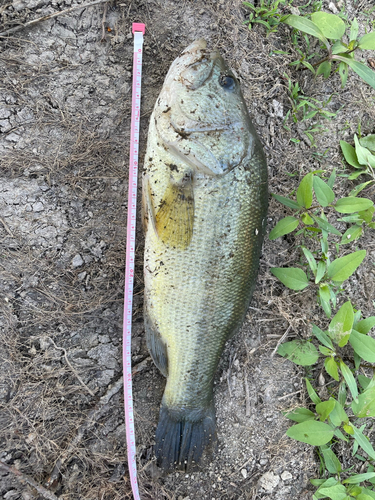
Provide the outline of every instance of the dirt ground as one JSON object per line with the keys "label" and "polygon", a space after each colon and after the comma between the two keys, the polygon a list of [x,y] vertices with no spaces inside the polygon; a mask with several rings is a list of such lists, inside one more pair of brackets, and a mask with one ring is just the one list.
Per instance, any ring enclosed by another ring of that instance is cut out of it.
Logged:
{"label": "dirt ground", "polygon": [[[126,232],[128,163],[133,45],[131,31],[132,22],[146,23],[140,146],[140,160],[144,156],[149,117],[171,62],[191,41],[202,37],[220,51],[241,80],[243,92],[268,158],[270,192],[288,196],[307,172],[318,169],[343,171],[338,140],[351,141],[360,121],[363,134],[374,133],[375,92],[352,73],[343,91],[337,74],[325,82],[287,65],[297,57],[290,43],[290,28],[284,27],[267,38],[261,25],[250,32],[243,23],[247,14],[240,1],[212,0],[118,0],[73,11],[0,38],[0,208],[0,301],[1,305],[0,394],[0,460],[13,469],[0,468],[0,498],[8,500],[57,499],[132,499],[127,467],[121,374],[122,315]],[[299,262],[298,240],[291,236],[265,242],[257,287],[243,329],[226,347],[215,381],[219,449],[212,463],[205,469],[190,474],[174,473],[162,478],[153,460],[153,444],[164,380],[151,361],[145,344],[142,309],[143,280],[142,273],[143,234],[138,220],[133,346],[135,419],[141,499],[211,500],[260,499],[288,500],[312,498],[308,478],[317,477],[319,466],[311,446],[291,441],[284,435],[289,423],[281,413],[306,399],[303,382],[304,371],[274,354],[277,343],[289,327],[289,338],[308,335],[312,321],[319,325],[323,317],[310,290],[291,294],[271,274],[269,268]],[[333,95],[327,109],[339,112],[334,120],[312,120],[283,128],[283,120],[290,106],[283,72],[297,80],[306,94],[324,101]],[[21,23],[88,2],[84,0],[0,0],[1,32]],[[375,236],[369,232],[355,246],[369,250],[366,259],[345,289],[365,317],[374,313]],[[373,2],[322,2],[325,10],[344,7],[349,19],[357,15],[362,33],[375,19],[360,13]],[[268,229],[290,212],[270,198]],[[316,123],[324,127],[313,147],[303,129]],[[337,190],[343,197],[354,183],[340,177]],[[290,55],[272,55],[275,50],[290,51]],[[320,365],[309,375],[319,377]],[[373,189],[363,195],[374,196]]]}

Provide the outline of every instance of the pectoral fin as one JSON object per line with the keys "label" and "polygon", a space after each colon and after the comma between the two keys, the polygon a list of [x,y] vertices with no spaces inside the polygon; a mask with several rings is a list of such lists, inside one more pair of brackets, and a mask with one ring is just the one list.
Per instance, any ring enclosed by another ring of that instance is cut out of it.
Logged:
{"label": "pectoral fin", "polygon": [[193,234],[194,214],[194,198],[192,178],[191,173],[185,173],[182,179],[177,182],[171,178],[155,216],[155,228],[159,237],[166,245],[181,249],[186,249],[189,245]]}
{"label": "pectoral fin", "polygon": [[152,201],[152,197],[149,178],[148,174],[144,174],[142,184],[142,219],[144,232],[146,233],[148,225],[150,221],[156,233],[155,218],[155,212],[154,207]]}

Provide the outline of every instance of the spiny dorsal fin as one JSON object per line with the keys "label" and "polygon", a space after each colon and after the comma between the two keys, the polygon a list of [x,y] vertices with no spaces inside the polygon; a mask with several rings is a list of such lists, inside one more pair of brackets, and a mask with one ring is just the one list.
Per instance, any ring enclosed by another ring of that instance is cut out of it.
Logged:
{"label": "spiny dorsal fin", "polygon": [[192,174],[185,172],[182,178],[177,181],[171,177],[165,192],[155,216],[155,224],[156,232],[161,240],[167,245],[175,248],[184,249],[189,246],[193,234],[194,214],[194,196],[193,189]]}

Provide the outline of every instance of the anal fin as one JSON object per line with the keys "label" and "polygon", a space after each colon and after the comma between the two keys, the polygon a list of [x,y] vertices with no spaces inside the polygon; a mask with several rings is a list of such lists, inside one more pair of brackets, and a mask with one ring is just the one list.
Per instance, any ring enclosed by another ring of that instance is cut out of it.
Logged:
{"label": "anal fin", "polygon": [[168,376],[168,364],[167,349],[165,344],[162,339],[160,334],[153,324],[145,309],[144,314],[144,321],[146,336],[146,341],[148,349],[155,364],[162,374],[166,377]]}

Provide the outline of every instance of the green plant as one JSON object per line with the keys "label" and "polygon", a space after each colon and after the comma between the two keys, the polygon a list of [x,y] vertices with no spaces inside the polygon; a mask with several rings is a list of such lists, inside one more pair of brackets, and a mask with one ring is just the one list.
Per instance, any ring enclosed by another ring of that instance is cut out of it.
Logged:
{"label": "green plant", "polygon": [[[325,371],[337,383],[328,400],[322,401],[308,379],[305,379],[307,391],[315,407],[313,412],[308,408],[301,407],[285,413],[286,418],[298,423],[289,428],[286,434],[291,438],[317,447],[322,464],[322,472],[326,469],[328,473],[335,476],[311,481],[313,485],[319,486],[312,499],[328,498],[344,500],[354,498],[365,500],[375,498],[375,474],[374,470],[375,458],[375,450],[364,433],[367,422],[362,420],[375,416],[375,376],[370,378],[358,372],[363,365],[363,360],[369,363],[375,363],[375,340],[368,334],[375,325],[375,316],[361,320],[361,311],[355,311],[349,301],[343,304],[331,321],[327,330],[323,331],[314,324],[312,330],[313,336],[318,342],[318,350],[310,340],[296,340],[282,344],[277,353],[298,365],[310,366],[316,363],[319,358],[323,358]],[[361,461],[365,462],[366,472],[362,474],[350,474],[350,470],[343,470],[340,462],[334,451],[335,446],[338,441],[343,441],[352,447],[352,456]],[[353,354],[348,357],[346,345],[351,345]],[[366,481],[371,482],[369,487],[359,485]]]}
{"label": "green plant", "polygon": [[[306,17],[295,15],[290,15],[280,21],[299,31],[315,37],[321,41],[329,54],[312,64],[307,60],[307,56],[304,53],[299,60],[292,64],[302,64],[309,69],[316,75],[322,74],[324,78],[328,78],[333,69],[339,72],[343,88],[346,84],[349,68],[358,74],[366,83],[375,88],[375,73],[368,66],[354,59],[354,52],[360,50],[371,50],[375,49],[375,32],[368,33],[361,37],[358,37],[359,27],[356,18],[351,24],[349,33],[345,42],[345,35],[347,28],[346,24],[339,16],[320,11],[311,14],[311,20]],[[332,66],[337,62],[337,67]]]}
{"label": "green plant", "polygon": [[340,141],[340,145],[345,159],[348,164],[354,167],[357,170],[349,176],[349,179],[355,179],[362,174],[369,174],[374,180],[360,185],[364,187],[375,181],[375,133],[362,138],[358,138],[356,134],[354,137],[355,147],[344,141]]}
{"label": "green plant", "polygon": [[[358,250],[331,260],[332,253],[339,254],[341,246],[360,237],[364,227],[375,228],[372,218],[374,213],[374,205],[371,199],[357,197],[353,192],[347,197],[337,199],[333,190],[336,175],[334,171],[326,182],[321,177],[323,171],[315,171],[304,176],[299,185],[294,199],[273,195],[280,202],[294,211],[294,216],[288,216],[279,221],[270,233],[270,240],[295,231],[306,238],[305,244],[301,245],[302,255],[307,262],[304,267],[272,268],[271,272],[286,286],[293,290],[302,290],[309,286],[316,288],[319,303],[330,320],[325,330],[312,323],[312,334],[306,339],[296,339],[278,346],[278,354],[301,366],[310,367],[320,362],[326,373],[332,379],[328,385],[328,397],[323,401],[307,377],[305,381],[307,391],[312,403],[307,407],[298,407],[284,413],[286,417],[296,423],[286,433],[290,438],[315,446],[321,463],[321,478],[310,480],[316,488],[313,500],[328,498],[335,500],[375,500],[375,451],[365,432],[369,417],[375,417],[375,340],[369,333],[375,326],[375,315],[364,319],[360,310],[356,310],[350,301],[344,302],[332,317],[332,308],[337,308],[337,294],[343,292],[342,283],[353,274],[366,256],[366,250]],[[351,448],[351,455],[356,462],[362,463],[360,475],[353,473],[351,469],[344,469],[336,453],[340,441]],[[343,235],[335,226],[335,220],[352,224]],[[331,242],[329,236],[342,238],[340,242]],[[307,248],[310,240],[315,242],[313,250]],[[366,371],[372,371],[372,376],[366,376]],[[371,137],[365,144],[371,145]],[[319,241],[321,250],[316,250]]]}
{"label": "green plant", "polygon": [[[335,309],[337,296],[342,290],[342,284],[354,273],[365,257],[367,251],[361,250],[330,260],[333,252],[329,247],[328,235],[337,235],[342,240],[334,245],[337,254],[341,246],[354,241],[360,237],[366,227],[374,228],[375,224],[372,220],[374,212],[374,204],[372,200],[353,195],[335,200],[336,196],[332,189],[336,176],[334,171],[326,183],[318,174],[322,172],[311,172],[302,179],[297,190],[295,199],[288,198],[277,195],[273,195],[279,202],[293,210],[295,215],[282,218],[271,231],[269,237],[272,240],[297,230],[296,234],[302,234],[308,238],[319,239],[320,245],[320,251],[310,251],[305,244],[301,246],[302,253],[307,262],[307,271],[297,267],[275,268],[270,270],[284,285],[293,290],[303,290],[309,286],[316,288],[318,299],[327,316],[331,317],[331,304]],[[343,235],[333,224],[328,221],[328,216],[343,213],[343,218],[337,220],[351,224]]]}
{"label": "green plant", "polygon": [[278,25],[288,16],[282,15],[279,11],[279,5],[289,5],[291,2],[288,0],[261,0],[259,6],[255,6],[255,5],[249,2],[243,2],[243,5],[251,10],[248,20],[246,20],[244,24],[248,24],[249,29],[251,30],[254,24],[258,23],[266,27],[267,31],[267,36],[271,33],[276,32]]}
{"label": "green plant", "polygon": [[299,86],[298,82],[294,83],[290,77],[284,72],[284,78],[287,82],[289,98],[292,108],[287,113],[284,122],[289,118],[290,114],[294,122],[302,121],[313,118],[317,115],[326,118],[334,118],[338,113],[329,112],[326,108],[332,97],[325,101],[320,101],[317,99],[305,96]]}

